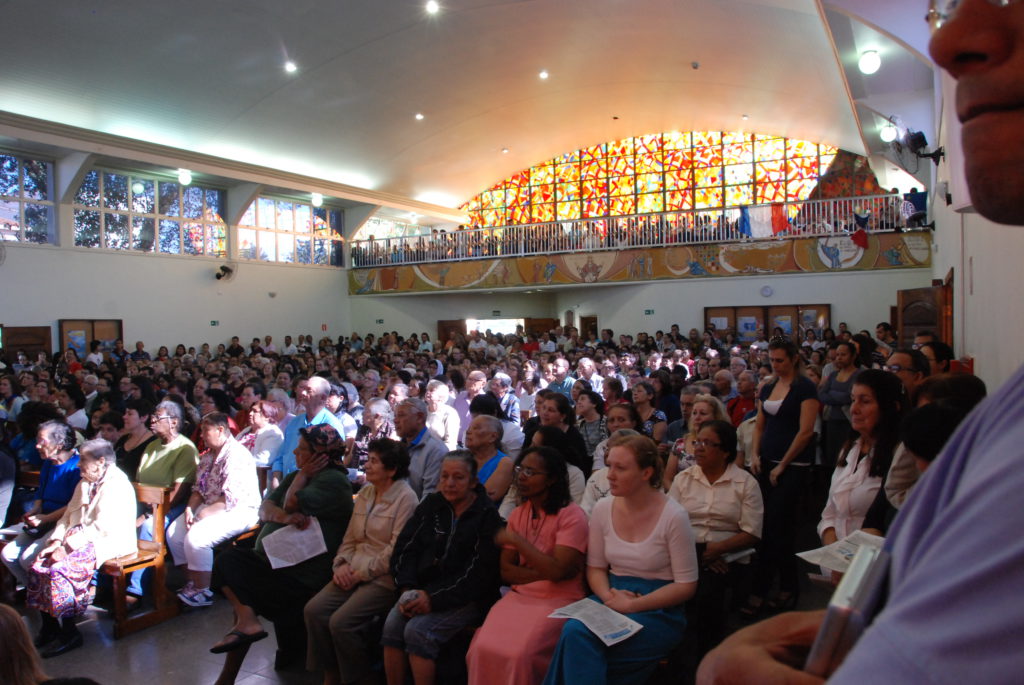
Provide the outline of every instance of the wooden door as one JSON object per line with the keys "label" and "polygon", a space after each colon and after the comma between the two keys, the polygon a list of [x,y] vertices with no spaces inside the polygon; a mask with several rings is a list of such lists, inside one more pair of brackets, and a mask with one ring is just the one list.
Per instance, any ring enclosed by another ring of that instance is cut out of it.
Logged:
{"label": "wooden door", "polygon": [[704,325],[705,329],[710,329],[714,325],[714,335],[719,341],[724,341],[727,332],[732,331],[735,335],[736,320],[735,307],[709,307],[705,309],[705,321]]}
{"label": "wooden door", "polygon": [[122,320],[96,320],[88,319],[76,320],[60,319],[59,323],[61,351],[74,347],[80,359],[84,360],[89,351],[89,346],[93,340],[99,340],[101,344],[101,352],[108,352],[113,350],[115,340],[123,337],[122,331],[123,327]]}
{"label": "wooden door", "polygon": [[22,350],[33,363],[37,357],[39,351],[44,351],[48,356],[52,355],[52,329],[48,326],[29,326],[25,327],[3,326],[2,331],[2,345],[10,362],[16,362],[16,353]]}
{"label": "wooden door", "polygon": [[917,333],[926,330],[932,331],[948,344],[951,343],[951,337],[947,337],[952,327],[952,302],[947,300],[947,290],[949,286],[939,285],[930,287],[902,290],[897,292],[897,317],[898,347],[910,347]]}
{"label": "wooden door", "polygon": [[587,340],[590,333],[594,333],[595,337],[599,337],[598,334],[597,324],[598,316],[581,316],[579,328],[581,340]]}
{"label": "wooden door", "polygon": [[435,349],[440,350],[445,343],[457,332],[465,336],[467,335],[466,321],[461,319],[459,320],[438,320],[437,325],[437,336]]}
{"label": "wooden door", "polygon": [[527,333],[536,333],[542,335],[555,328],[560,324],[557,318],[524,318],[524,328]]}

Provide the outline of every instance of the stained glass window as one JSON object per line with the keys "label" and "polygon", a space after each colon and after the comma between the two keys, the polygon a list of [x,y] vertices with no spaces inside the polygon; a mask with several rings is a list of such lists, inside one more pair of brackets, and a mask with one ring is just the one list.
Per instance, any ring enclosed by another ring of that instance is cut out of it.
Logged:
{"label": "stained glass window", "polygon": [[838,150],[832,146],[776,136],[734,131],[676,131],[630,138],[589,146],[558,156],[517,173],[475,197],[463,206],[473,224],[486,227],[646,213],[724,208],[756,203],[792,202],[807,199],[816,190],[818,177],[826,172]]}
{"label": "stained glass window", "polygon": [[[340,210],[316,207],[306,203],[282,200],[261,196],[256,199],[244,213],[237,232],[238,256],[243,259],[273,262],[340,266],[341,260],[342,214]],[[419,226],[373,217],[366,221],[354,239],[374,237],[383,239],[422,231]],[[205,234],[205,247],[207,254],[218,252],[226,256],[226,232],[208,224]],[[199,230],[187,232],[185,250],[192,250],[204,244],[204,234]],[[499,206],[505,206],[504,189],[487,192],[488,199],[497,194]],[[486,216],[486,211],[474,210],[482,221]]]}

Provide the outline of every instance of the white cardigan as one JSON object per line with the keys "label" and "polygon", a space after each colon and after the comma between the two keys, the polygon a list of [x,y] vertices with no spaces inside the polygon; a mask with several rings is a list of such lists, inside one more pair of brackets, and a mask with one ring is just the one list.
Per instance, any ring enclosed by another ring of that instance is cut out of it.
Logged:
{"label": "white cardigan", "polygon": [[134,553],[138,550],[136,531],[136,500],[134,487],[123,472],[115,465],[111,464],[94,498],[89,502],[88,495],[91,484],[83,479],[78,484],[63,516],[57,524],[51,536],[50,540],[62,540],[69,529],[81,524],[84,540],[93,543],[98,567],[110,559]]}
{"label": "white cardigan", "polygon": [[869,454],[861,458],[861,444],[858,439],[851,447],[846,455],[846,466],[838,466],[833,474],[827,503],[825,507],[817,530],[820,537],[826,528],[834,528],[838,540],[860,528],[869,509],[882,483],[881,477],[869,475],[873,456]]}

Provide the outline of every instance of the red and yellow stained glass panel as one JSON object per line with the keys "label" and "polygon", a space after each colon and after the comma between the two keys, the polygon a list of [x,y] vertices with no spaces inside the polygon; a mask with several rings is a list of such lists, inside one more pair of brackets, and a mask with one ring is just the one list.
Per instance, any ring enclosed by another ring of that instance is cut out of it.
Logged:
{"label": "red and yellow stained glass panel", "polygon": [[509,208],[506,213],[510,224],[527,224],[531,222],[531,213],[529,204],[524,206]]}
{"label": "red and yellow stained glass panel", "polygon": [[692,133],[692,143],[695,148],[710,146],[716,146],[721,144],[722,135],[720,131],[701,131]]}
{"label": "red and yellow stained glass panel", "polygon": [[556,166],[555,173],[557,183],[574,183],[579,181],[580,173],[578,163],[564,163]]}
{"label": "red and yellow stained glass panel", "polygon": [[578,183],[570,183],[564,184],[560,183],[556,185],[556,201],[560,202],[571,201],[578,201],[580,198],[580,187]]}
{"label": "red and yellow stained glass panel", "polygon": [[786,186],[785,182],[777,181],[772,182],[758,183],[756,190],[756,203],[760,204],[782,202],[786,200]]}
{"label": "red and yellow stained glass panel", "polygon": [[634,139],[630,138],[626,138],[618,141],[607,143],[607,154],[609,157],[616,156],[631,156],[634,152]]}
{"label": "red and yellow stained glass panel", "polygon": [[583,180],[603,178],[607,177],[607,168],[605,159],[600,159],[596,160],[590,160],[582,161],[580,175]]}
{"label": "red and yellow stained glass panel", "polygon": [[559,221],[566,220],[575,220],[581,218],[581,207],[578,201],[572,202],[557,202],[557,218]]}
{"label": "red and yellow stained glass panel", "polygon": [[635,213],[636,201],[636,195],[628,195],[620,197],[612,197],[609,201],[609,214],[612,216],[621,216]]}
{"label": "red and yellow stained glass panel", "polygon": [[674,150],[691,148],[691,134],[687,132],[672,131],[663,134],[663,141],[664,149],[668,150],[670,149]]}
{"label": "red and yellow stained glass panel", "polygon": [[776,160],[783,159],[785,155],[785,139],[779,138],[763,138],[758,136],[755,145],[755,160],[759,161]]}
{"label": "red and yellow stained glass panel", "polygon": [[632,195],[634,192],[634,176],[621,176],[608,179],[609,196],[617,196]]}
{"label": "red and yellow stained glass panel", "polygon": [[817,144],[807,141],[801,140],[789,139],[786,143],[786,155],[788,158],[803,157],[810,157],[817,156],[818,152],[817,148]]}
{"label": "red and yellow stained glass panel", "polygon": [[691,172],[688,170],[683,171],[667,171],[664,176],[665,190],[676,190],[689,188],[692,184]]}
{"label": "red and yellow stained glass panel", "polygon": [[692,191],[688,190],[672,190],[665,193],[665,207],[666,211],[688,210],[692,208],[693,204]]}
{"label": "red and yellow stained glass panel", "polygon": [[721,146],[711,146],[705,147],[694,148],[693,153],[693,161],[696,166],[720,166],[723,162]]}
{"label": "red and yellow stained glass panel", "polygon": [[785,163],[782,159],[777,161],[759,162],[756,165],[756,179],[758,183],[766,181],[785,181]]}
{"label": "red and yellow stained glass panel", "polygon": [[718,166],[710,167],[698,167],[694,169],[694,173],[695,185],[699,187],[704,187],[718,185],[722,185],[722,167]]}
{"label": "red and yellow stained glass panel", "polygon": [[609,176],[618,176],[634,173],[633,157],[612,157],[607,160],[607,168]]}
{"label": "red and yellow stained glass panel", "polygon": [[554,182],[554,170],[553,166],[549,164],[539,166],[535,167],[530,170],[530,181],[532,186],[536,186],[540,185],[549,184]]}
{"label": "red and yellow stained glass panel", "polygon": [[721,187],[710,187],[708,188],[697,188],[695,191],[695,209],[723,207],[723,192]]}
{"label": "red and yellow stained glass panel", "polygon": [[659,192],[657,193],[642,194],[637,196],[637,213],[655,213],[664,211],[664,194]]}
{"label": "red and yellow stained glass panel", "polygon": [[648,193],[659,192],[663,190],[662,173],[648,173],[646,174],[638,174],[636,177],[636,193]]}
{"label": "red and yellow stained glass panel", "polygon": [[729,144],[723,146],[723,162],[726,164],[735,164],[749,162],[753,162],[753,144],[749,142],[742,142]]}
{"label": "red and yellow stained glass panel", "polygon": [[644,173],[661,172],[663,168],[663,163],[661,153],[646,153],[642,154],[637,154],[635,160],[635,173],[640,174]]}
{"label": "red and yellow stained glass panel", "polygon": [[531,213],[533,222],[535,223],[550,222],[555,220],[554,204],[548,204],[533,204]]}
{"label": "red and yellow stained glass panel", "polygon": [[634,139],[634,147],[636,154],[653,153],[657,153],[661,151],[663,146],[662,135],[660,134],[641,136]]}
{"label": "red and yellow stained glass panel", "polygon": [[688,150],[665,150],[663,154],[663,162],[666,169],[688,169],[693,165],[692,156],[692,151]]}
{"label": "red and yellow stained glass panel", "polygon": [[549,203],[554,201],[554,185],[551,184],[534,186],[531,191],[531,203],[535,205],[538,204]]}
{"label": "red and yellow stained glass panel", "polygon": [[804,157],[802,158],[788,159],[786,162],[788,180],[799,179],[816,179],[818,175],[818,159],[815,157]]}
{"label": "red and yellow stained glass panel", "polygon": [[595,179],[582,182],[582,195],[583,199],[588,200],[608,197],[608,182],[603,179]]}
{"label": "red and yellow stained glass panel", "polygon": [[800,179],[798,180],[792,180],[787,183],[786,199],[790,201],[798,201],[807,199],[818,184],[817,179]]}
{"label": "red and yellow stained glass panel", "polygon": [[753,179],[754,168],[753,164],[748,163],[746,164],[737,164],[724,167],[724,172],[725,183],[730,185],[735,184],[750,183]]}
{"label": "red and yellow stained glass panel", "polygon": [[583,203],[583,217],[588,218],[603,217],[609,215],[609,203],[607,197],[600,197],[598,198],[586,199]]}
{"label": "red and yellow stained glass panel", "polygon": [[745,185],[726,186],[725,191],[725,206],[736,206],[753,204],[754,193],[752,184],[743,184]]}

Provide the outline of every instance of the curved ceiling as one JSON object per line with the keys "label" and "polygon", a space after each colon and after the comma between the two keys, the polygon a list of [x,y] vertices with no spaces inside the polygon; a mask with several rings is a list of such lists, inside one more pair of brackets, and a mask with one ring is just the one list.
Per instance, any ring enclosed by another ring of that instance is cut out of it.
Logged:
{"label": "curved ceiling", "polygon": [[[176,0],[172,2],[38,0],[0,3],[5,26],[4,70],[0,74],[0,110],[453,207],[513,172],[570,149],[657,131],[743,128],[832,144],[862,154],[867,152],[838,54],[821,7],[812,0],[445,0],[438,15],[427,15],[422,2],[399,0],[217,0]],[[283,68],[286,59],[299,67],[290,75]]]}

